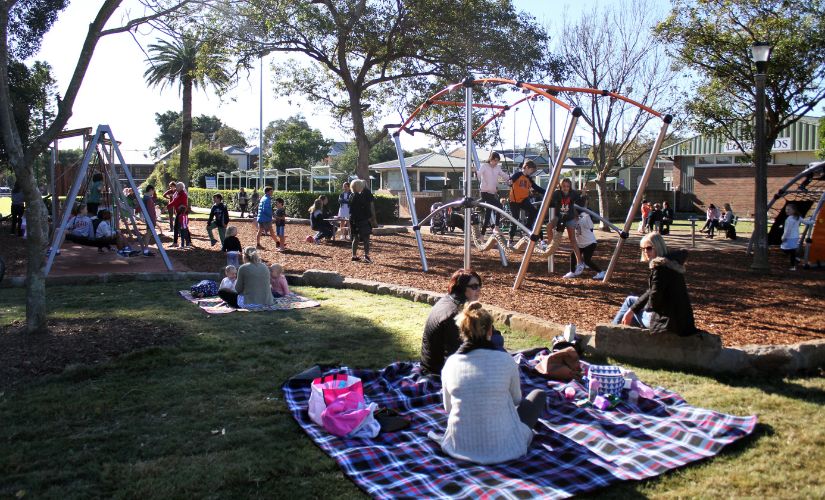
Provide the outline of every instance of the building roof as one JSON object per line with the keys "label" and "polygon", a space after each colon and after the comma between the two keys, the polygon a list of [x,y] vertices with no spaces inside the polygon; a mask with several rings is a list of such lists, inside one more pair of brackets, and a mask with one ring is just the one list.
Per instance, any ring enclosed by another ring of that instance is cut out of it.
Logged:
{"label": "building roof", "polygon": [[337,142],[333,142],[326,156],[333,157],[338,156],[344,152],[350,143],[348,142],[335,141]]}
{"label": "building roof", "polygon": [[[461,170],[465,167],[463,158],[451,157],[447,155],[436,153],[427,153],[419,155],[405,157],[405,165],[407,169],[433,168]],[[369,170],[387,170],[400,168],[398,159],[370,165]]]}
{"label": "building roof", "polygon": [[[718,154],[737,154],[737,152],[724,151],[728,138],[697,135],[693,137],[673,144],[660,150],[659,156],[673,157],[678,156],[694,156]],[[778,139],[787,138],[792,138],[791,151],[815,151],[818,147],[819,117],[803,116],[795,123],[780,132]]]}
{"label": "building roof", "polygon": [[564,161],[563,166],[568,167],[589,167],[593,165],[593,162],[589,158],[583,157],[569,157]]}
{"label": "building roof", "polygon": [[120,151],[127,165],[153,165],[156,163],[149,150],[140,150],[119,148]]}

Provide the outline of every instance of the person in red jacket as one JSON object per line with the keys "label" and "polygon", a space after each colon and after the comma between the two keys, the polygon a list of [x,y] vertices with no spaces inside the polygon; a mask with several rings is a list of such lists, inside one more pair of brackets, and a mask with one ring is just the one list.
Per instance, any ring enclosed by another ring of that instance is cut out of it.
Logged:
{"label": "person in red jacket", "polygon": [[[167,206],[167,208],[171,213],[178,214],[179,207],[186,207],[188,210],[188,195],[186,191],[184,183],[180,182],[176,182],[176,190],[172,195],[171,200]],[[179,217],[176,216],[173,228],[174,233],[173,238],[173,247],[175,246],[180,232],[180,228]]]}

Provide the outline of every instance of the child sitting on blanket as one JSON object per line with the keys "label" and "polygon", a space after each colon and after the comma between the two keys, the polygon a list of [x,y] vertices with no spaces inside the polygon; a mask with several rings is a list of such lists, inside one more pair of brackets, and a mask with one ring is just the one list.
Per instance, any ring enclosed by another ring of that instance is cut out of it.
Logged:
{"label": "child sitting on blanket", "polygon": [[463,343],[457,352],[447,359],[441,374],[444,407],[449,414],[445,433],[442,437],[430,432],[429,437],[440,442],[443,452],[456,458],[480,464],[495,464],[518,458],[526,453],[533,436],[532,429],[536,424],[545,406],[545,392],[539,389],[533,390],[526,398],[522,399],[519,370],[509,353],[496,350],[490,340],[493,333],[493,317],[477,302],[469,302],[455,320]]}
{"label": "child sitting on blanket", "polygon": [[270,266],[270,281],[272,293],[274,298],[280,298],[289,294],[289,290],[287,281],[285,277],[283,267],[279,264],[275,263]]}
{"label": "child sitting on blanket", "polygon": [[225,276],[220,284],[219,289],[235,291],[235,285],[237,278],[237,268],[233,265],[227,265],[224,269]]}

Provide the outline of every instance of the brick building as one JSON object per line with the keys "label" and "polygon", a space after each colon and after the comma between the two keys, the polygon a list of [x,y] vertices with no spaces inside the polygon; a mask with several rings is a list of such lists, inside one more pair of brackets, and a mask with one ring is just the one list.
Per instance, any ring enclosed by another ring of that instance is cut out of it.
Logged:
{"label": "brick building", "polygon": [[[704,211],[710,203],[720,206],[727,202],[731,204],[735,214],[745,217],[754,217],[754,184],[755,170],[753,166],[732,141],[700,135],[664,148],[660,151],[660,156],[673,161],[672,183],[676,193],[676,209],[680,211]],[[783,131],[774,143],[768,165],[768,199],[792,177],[800,172],[816,159],[816,151],[818,147],[818,118],[802,117],[799,121]]]}

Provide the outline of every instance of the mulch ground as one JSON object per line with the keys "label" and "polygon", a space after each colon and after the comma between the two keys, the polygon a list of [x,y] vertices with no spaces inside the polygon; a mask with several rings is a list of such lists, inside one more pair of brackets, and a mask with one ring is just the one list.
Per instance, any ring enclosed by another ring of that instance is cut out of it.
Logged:
{"label": "mulch ground", "polygon": [[[785,257],[778,249],[771,249],[770,261],[773,271],[767,274],[754,273],[749,268],[751,260],[740,247],[720,244],[718,249],[704,245],[690,253],[686,276],[698,327],[721,336],[725,345],[764,344],[786,344],[825,338],[825,270],[817,269],[788,272]],[[483,278],[483,301],[503,308],[533,315],[559,323],[575,323],[580,330],[593,330],[596,324],[610,321],[626,295],[639,294],[647,288],[647,265],[638,261],[638,238],[632,237],[625,246],[610,284],[592,281],[587,271],[582,279],[561,280],[567,264],[566,253],[557,255],[557,274],[548,275],[546,260],[535,256],[523,285],[518,291],[511,290],[522,254],[514,254],[509,267],[501,268],[497,251],[473,252],[473,266]],[[272,239],[264,239],[262,254],[265,261],[282,263],[288,273],[300,274],[307,269],[333,270],[349,277],[372,280],[443,292],[450,274],[463,264],[463,244],[460,237],[423,234],[430,272],[422,273],[415,237],[411,233],[373,237],[372,264],[351,261],[350,243],[342,241],[318,245],[303,241],[310,233],[309,226],[292,224],[286,227],[287,252],[277,253]],[[174,259],[197,271],[217,271],[225,264],[224,256],[208,243],[204,221],[191,221],[194,248],[186,250],[169,249]],[[19,240],[0,234],[0,251],[12,275],[23,274],[24,256]],[[255,225],[250,221],[234,221],[243,245],[255,245]],[[605,268],[614,246],[605,240],[597,251],[594,260]]]}
{"label": "mulch ground", "polygon": [[164,326],[145,321],[131,321],[126,325],[119,322],[55,319],[48,321],[49,332],[44,334],[26,334],[22,320],[0,328],[0,390],[50,374],[61,373],[67,367],[74,365],[92,366],[142,348],[175,344],[182,335]]}

